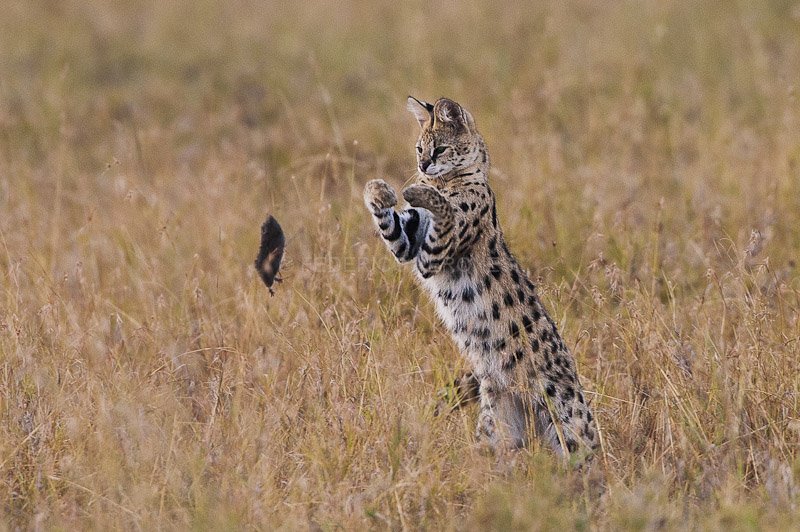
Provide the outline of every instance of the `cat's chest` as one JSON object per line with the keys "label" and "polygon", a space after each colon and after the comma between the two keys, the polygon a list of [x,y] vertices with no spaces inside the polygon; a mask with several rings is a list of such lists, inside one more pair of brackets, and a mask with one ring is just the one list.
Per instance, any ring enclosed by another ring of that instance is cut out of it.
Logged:
{"label": "cat's chest", "polygon": [[444,323],[453,334],[458,335],[468,334],[479,323],[486,320],[487,314],[482,297],[483,287],[471,275],[463,274],[458,277],[444,273],[422,281],[426,289],[435,304],[437,312]]}

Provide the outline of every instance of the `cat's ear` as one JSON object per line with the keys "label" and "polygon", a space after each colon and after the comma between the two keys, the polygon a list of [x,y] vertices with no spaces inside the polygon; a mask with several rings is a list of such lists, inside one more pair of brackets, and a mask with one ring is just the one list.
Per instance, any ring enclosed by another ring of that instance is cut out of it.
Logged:
{"label": "cat's ear", "polygon": [[468,133],[472,134],[476,132],[474,120],[471,114],[465,109],[461,106],[461,119],[464,126],[467,129]]}
{"label": "cat's ear", "polygon": [[420,127],[424,127],[425,123],[432,119],[433,115],[434,106],[426,102],[421,101],[411,96],[408,96],[407,103],[407,109],[415,116],[419,123]]}
{"label": "cat's ear", "polygon": [[457,103],[451,100],[445,98],[441,98],[435,103],[433,112],[436,120],[452,126],[456,129],[464,128],[470,133],[474,131],[474,121],[469,112],[464,109]]}

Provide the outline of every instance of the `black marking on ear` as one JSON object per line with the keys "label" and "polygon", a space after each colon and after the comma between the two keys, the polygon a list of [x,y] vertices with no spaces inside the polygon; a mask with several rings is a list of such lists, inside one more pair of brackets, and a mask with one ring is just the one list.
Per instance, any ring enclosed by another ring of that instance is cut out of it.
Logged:
{"label": "black marking on ear", "polygon": [[460,106],[461,117],[461,121],[468,133],[471,135],[472,133],[466,111],[461,107]]}
{"label": "black marking on ear", "polygon": [[[416,116],[421,128],[429,121],[434,121],[433,109],[433,105],[419,100],[409,95],[407,101],[407,109]],[[427,118],[424,114],[427,113]]]}

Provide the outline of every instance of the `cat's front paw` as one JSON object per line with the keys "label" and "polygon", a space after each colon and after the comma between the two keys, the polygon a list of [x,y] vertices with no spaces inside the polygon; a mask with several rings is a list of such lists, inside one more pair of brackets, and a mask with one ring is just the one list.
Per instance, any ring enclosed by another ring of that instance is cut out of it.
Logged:
{"label": "cat's front paw", "polygon": [[365,187],[364,194],[364,200],[367,207],[371,210],[373,214],[377,215],[381,212],[394,207],[397,203],[397,197],[395,192],[390,185],[381,179],[375,179],[368,182]]}
{"label": "cat's front paw", "polygon": [[426,209],[435,214],[441,214],[446,202],[442,196],[435,188],[428,185],[415,184],[410,186],[403,191],[403,197],[411,206]]}

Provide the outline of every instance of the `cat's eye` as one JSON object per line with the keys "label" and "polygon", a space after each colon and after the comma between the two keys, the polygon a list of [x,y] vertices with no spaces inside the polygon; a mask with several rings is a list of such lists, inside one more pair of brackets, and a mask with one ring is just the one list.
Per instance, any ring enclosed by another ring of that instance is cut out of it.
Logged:
{"label": "cat's eye", "polygon": [[423,151],[421,146],[417,145],[416,148],[417,153],[420,153],[421,155],[422,151]]}
{"label": "cat's eye", "polygon": [[433,156],[435,157],[442,154],[443,153],[450,147],[448,146],[437,146],[433,151]]}

